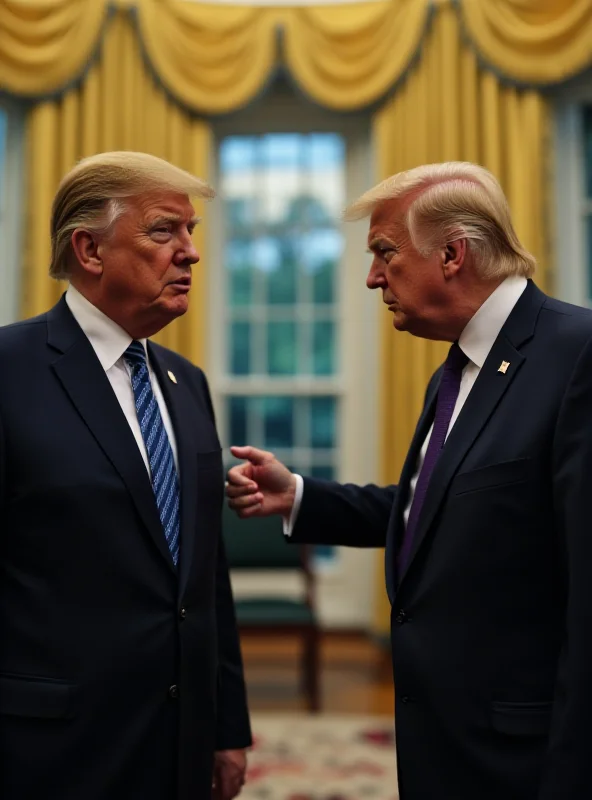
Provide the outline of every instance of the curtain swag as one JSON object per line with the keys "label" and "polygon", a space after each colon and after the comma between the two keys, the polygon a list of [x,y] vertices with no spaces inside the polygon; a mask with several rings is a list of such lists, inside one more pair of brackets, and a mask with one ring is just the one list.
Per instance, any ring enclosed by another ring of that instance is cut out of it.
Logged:
{"label": "curtain swag", "polygon": [[338,5],[300,6],[254,6],[165,0],[0,0],[0,91],[34,101],[59,96],[82,80],[99,52],[109,20],[116,12],[132,14],[142,53],[155,77],[175,102],[192,113],[219,115],[241,108],[262,91],[278,63],[277,30],[283,30],[281,58],[300,87],[313,101],[335,110],[350,111],[378,103],[410,71],[426,37],[431,17],[452,6],[461,23],[464,35],[482,63],[510,83],[537,86],[553,84],[577,74],[592,64],[592,3],[588,0],[385,0]]}

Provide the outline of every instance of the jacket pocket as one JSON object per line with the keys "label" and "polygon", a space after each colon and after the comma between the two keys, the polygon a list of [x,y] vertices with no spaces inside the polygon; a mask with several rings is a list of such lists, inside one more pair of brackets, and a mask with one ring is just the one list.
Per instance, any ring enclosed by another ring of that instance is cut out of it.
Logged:
{"label": "jacket pocket", "polygon": [[222,470],[223,465],[222,456],[222,449],[219,449],[211,451],[197,453],[197,466],[198,470],[215,468]]}
{"label": "jacket pocket", "polygon": [[551,701],[545,702],[496,702],[491,703],[491,718],[494,729],[501,733],[518,736],[526,736],[547,735],[549,731],[553,704]]}
{"label": "jacket pocket", "polygon": [[23,717],[45,719],[68,719],[74,716],[74,698],[76,686],[66,681],[56,679],[14,674],[0,674],[0,715],[9,715]]}
{"label": "jacket pocket", "polygon": [[531,473],[532,463],[528,457],[490,465],[466,472],[458,474],[453,481],[451,487],[451,494],[458,495],[470,492],[526,482]]}

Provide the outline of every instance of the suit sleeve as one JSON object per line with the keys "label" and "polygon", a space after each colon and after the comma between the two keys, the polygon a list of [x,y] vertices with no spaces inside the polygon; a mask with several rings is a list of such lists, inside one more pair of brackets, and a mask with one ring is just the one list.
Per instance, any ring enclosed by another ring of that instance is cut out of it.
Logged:
{"label": "suit sleeve", "polygon": [[333,482],[305,478],[302,502],[292,534],[289,539],[290,542],[355,547],[385,547],[388,523],[397,487],[391,486],[383,488],[372,485],[362,487],[350,484],[343,485]]}
{"label": "suit sleeve", "polygon": [[559,663],[547,759],[539,793],[539,800],[589,800],[592,796],[592,772],[590,765],[592,742],[590,723],[592,716],[592,528],[590,520],[590,505],[592,493],[592,339],[582,352],[563,400],[556,426],[553,451],[553,487],[559,548],[562,555],[558,568],[558,580],[566,576],[566,612],[562,653]]}
{"label": "suit sleeve", "polygon": [[[220,535],[216,568],[216,605],[218,649],[217,715],[216,750],[239,749],[249,747],[252,742],[248,706],[241,651],[228,565],[222,536]],[[201,373],[203,389],[211,416],[215,425],[215,415],[205,374]]]}
{"label": "suit sleeve", "polygon": [[[388,525],[398,486],[380,487],[373,485],[360,486],[305,478],[301,504],[295,524],[288,541],[293,543],[322,544],[340,546],[385,548]],[[424,409],[437,387],[442,371],[442,366],[432,374],[424,398]]]}

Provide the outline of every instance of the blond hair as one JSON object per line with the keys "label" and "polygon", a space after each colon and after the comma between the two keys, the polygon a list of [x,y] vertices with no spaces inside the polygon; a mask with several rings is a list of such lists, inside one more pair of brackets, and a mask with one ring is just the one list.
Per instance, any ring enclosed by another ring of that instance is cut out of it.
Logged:
{"label": "blond hair", "polygon": [[51,277],[61,279],[70,277],[69,260],[72,233],[77,228],[81,227],[98,234],[108,232],[112,225],[126,210],[125,198],[133,197],[152,190],[164,190],[196,197],[211,199],[215,193],[205,181],[153,155],[130,151],[114,151],[97,154],[82,160],[61,180],[52,205],[50,229],[51,233],[51,261],[49,271]]}
{"label": "blond hair", "polygon": [[377,205],[387,200],[409,196],[410,202],[406,212],[406,225],[413,245],[425,257],[435,249],[459,238],[465,238],[475,257],[475,267],[484,279],[496,279],[513,275],[532,276],[536,265],[535,258],[521,245],[513,226],[508,202],[496,178],[486,168],[467,162],[447,162],[421,166],[393,175],[365,193],[345,210],[345,219],[354,220],[370,215]]}

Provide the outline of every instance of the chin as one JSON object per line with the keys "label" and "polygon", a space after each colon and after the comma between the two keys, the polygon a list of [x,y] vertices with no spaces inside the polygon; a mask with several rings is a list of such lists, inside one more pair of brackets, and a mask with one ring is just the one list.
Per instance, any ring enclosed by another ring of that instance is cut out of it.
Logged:
{"label": "chin", "polygon": [[396,311],[393,315],[393,326],[396,330],[403,331],[408,331],[408,321],[405,315],[401,311]]}
{"label": "chin", "polygon": [[171,319],[184,315],[187,311],[189,306],[189,300],[187,295],[179,295],[167,303],[167,309],[170,313]]}

